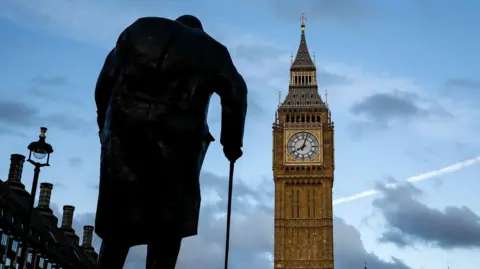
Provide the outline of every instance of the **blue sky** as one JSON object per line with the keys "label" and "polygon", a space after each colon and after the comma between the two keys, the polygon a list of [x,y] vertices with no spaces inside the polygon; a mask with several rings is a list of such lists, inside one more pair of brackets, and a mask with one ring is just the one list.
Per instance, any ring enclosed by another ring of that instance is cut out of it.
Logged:
{"label": "blue sky", "polygon": [[[290,54],[297,51],[300,35],[300,11],[305,10],[307,18],[307,41],[310,51],[316,54],[320,92],[328,89],[330,106],[336,126],[336,172],[334,198],[352,195],[376,187],[380,189],[378,195],[334,206],[336,269],[361,268],[365,259],[371,268],[447,268],[477,268],[474,256],[480,246],[480,208],[477,197],[479,166],[475,165],[411,185],[405,185],[392,190],[381,188],[381,184],[435,170],[480,155],[480,143],[478,139],[480,110],[476,102],[480,94],[480,34],[478,30],[480,2],[472,0],[454,1],[440,0],[366,1],[285,1],[281,0],[205,1],[59,1],[2,0],[0,4],[0,72],[3,76],[0,85],[0,146],[3,160],[0,164],[2,178],[7,177],[10,153],[27,154],[26,145],[37,137],[40,125],[49,127],[48,140],[55,148],[50,167],[42,170],[41,181],[55,183],[52,201],[58,208],[65,204],[75,205],[77,232],[82,224],[92,224],[96,205],[99,164],[99,148],[93,92],[97,76],[105,58],[121,31],[140,16],[161,16],[173,19],[186,13],[197,15],[209,33],[228,47],[239,70],[245,77],[250,90],[250,109],[247,122],[244,156],[238,163],[232,229],[232,268],[270,268],[273,237],[271,147],[271,129],[278,91],[287,92]],[[202,177],[203,204],[199,236],[184,241],[178,268],[218,268],[222,265],[228,164],[217,142],[209,150]],[[219,137],[219,98],[213,97],[209,120],[213,136]],[[130,251],[127,267],[132,268],[144,265],[144,248],[138,247]],[[30,188],[33,168],[26,164],[22,181]]]}

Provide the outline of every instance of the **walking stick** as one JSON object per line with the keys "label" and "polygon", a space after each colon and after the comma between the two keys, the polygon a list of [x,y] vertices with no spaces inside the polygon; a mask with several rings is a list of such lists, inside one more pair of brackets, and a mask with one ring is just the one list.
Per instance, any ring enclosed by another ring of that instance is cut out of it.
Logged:
{"label": "walking stick", "polygon": [[223,268],[228,269],[228,259],[229,251],[230,231],[231,211],[232,199],[233,183],[234,165],[235,161],[231,161],[230,164],[229,180],[228,197],[227,219],[226,234],[226,238],[225,259],[225,264]]}

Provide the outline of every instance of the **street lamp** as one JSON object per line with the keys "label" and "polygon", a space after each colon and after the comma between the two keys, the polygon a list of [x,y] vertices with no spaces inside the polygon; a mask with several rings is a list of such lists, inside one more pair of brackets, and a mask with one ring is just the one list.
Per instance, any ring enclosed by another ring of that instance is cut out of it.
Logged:
{"label": "street lamp", "polygon": [[24,269],[27,267],[28,255],[28,242],[30,230],[30,226],[32,218],[32,213],[34,205],[40,170],[41,167],[49,166],[50,154],[54,151],[51,145],[45,142],[47,127],[41,127],[40,130],[39,140],[31,143],[28,147],[30,153],[27,161],[34,165],[34,174],[30,198],[27,210],[27,217],[24,223],[23,228],[22,253],[22,263],[19,267]]}

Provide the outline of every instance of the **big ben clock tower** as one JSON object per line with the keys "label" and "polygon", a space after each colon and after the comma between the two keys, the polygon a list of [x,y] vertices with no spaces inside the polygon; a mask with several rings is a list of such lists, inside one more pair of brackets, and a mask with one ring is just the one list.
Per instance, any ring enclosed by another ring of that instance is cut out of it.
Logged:
{"label": "big ben clock tower", "polygon": [[274,268],[291,269],[295,268],[316,269],[333,269],[334,254],[333,249],[332,187],[334,180],[334,125],[332,121],[326,95],[324,101],[319,94],[318,90],[315,64],[308,51],[305,34],[305,20],[302,13],[301,38],[298,51],[290,69],[290,80],[288,93],[284,101],[279,104],[275,122],[273,126],[273,168],[275,187],[275,232],[274,255]]}

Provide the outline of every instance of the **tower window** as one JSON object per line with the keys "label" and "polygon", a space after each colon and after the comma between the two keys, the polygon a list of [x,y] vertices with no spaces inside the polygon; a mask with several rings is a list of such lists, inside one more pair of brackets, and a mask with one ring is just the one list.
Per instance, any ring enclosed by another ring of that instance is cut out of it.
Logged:
{"label": "tower window", "polygon": [[318,116],[316,118],[318,123],[319,121],[320,123],[320,116]]}
{"label": "tower window", "polygon": [[297,190],[296,204],[297,208],[296,207],[297,213],[296,211],[297,215],[297,218],[301,217],[300,216],[300,205],[299,201],[300,203],[299,199],[300,197],[299,190]]}
{"label": "tower window", "polygon": [[294,217],[294,210],[295,206],[294,208],[295,202],[295,197],[294,193],[295,195],[293,188],[291,191],[291,215],[293,219]]}
{"label": "tower window", "polygon": [[307,242],[306,240],[307,246],[307,258],[310,258],[311,254],[310,256],[310,232],[309,228],[306,232]]}
{"label": "tower window", "polygon": [[296,122],[300,122],[300,116],[297,116],[296,118]]}
{"label": "tower window", "polygon": [[300,105],[300,103],[301,102],[297,101],[297,105]]}
{"label": "tower window", "polygon": [[293,98],[297,97],[295,96],[297,95],[293,94]]}
{"label": "tower window", "polygon": [[[310,115],[307,115],[306,120],[306,122],[310,122]],[[309,103],[307,100],[307,105]]]}
{"label": "tower window", "polygon": [[306,105],[310,105],[310,101],[305,102],[308,104]]}
{"label": "tower window", "polygon": [[312,76],[309,76],[309,83],[312,83]]}
{"label": "tower window", "polygon": [[315,189],[312,190],[313,193],[312,198],[313,198],[312,201],[313,199],[312,204],[312,210],[313,216],[314,218],[316,214],[315,213],[315,194],[316,196],[315,191]]}
{"label": "tower window", "polygon": [[300,258],[300,239],[299,241],[300,237],[300,230],[297,230],[296,239],[297,256],[297,259]]}
{"label": "tower window", "polygon": [[305,122],[305,117],[306,116],[302,115],[301,120],[303,122]]}
{"label": "tower window", "polygon": [[[307,193],[307,204],[308,202],[307,211],[307,217],[310,218],[311,212],[311,207],[310,194],[310,190],[308,190]],[[308,239],[309,241],[309,238]]]}

